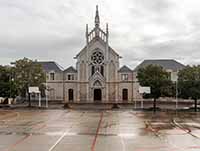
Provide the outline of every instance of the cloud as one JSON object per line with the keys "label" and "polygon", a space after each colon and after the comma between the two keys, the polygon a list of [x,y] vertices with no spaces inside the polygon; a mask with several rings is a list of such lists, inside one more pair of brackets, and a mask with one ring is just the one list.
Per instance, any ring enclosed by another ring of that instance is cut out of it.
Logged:
{"label": "cloud", "polygon": [[200,19],[199,0],[194,0],[190,1],[186,0],[135,0],[87,0],[83,1],[73,0],[42,0],[15,0],[11,1],[3,0],[0,3],[0,64],[7,64],[13,60],[25,57],[41,60],[54,60],[63,66],[75,65],[73,58],[85,45],[85,24],[88,23],[91,30],[94,26],[95,5],[99,3],[101,27],[104,29],[107,21],[109,23],[110,37],[110,45],[123,57],[120,64],[127,64],[133,68],[144,59],[157,58],[169,58],[176,59],[186,64],[200,64],[199,54],[200,42],[199,43],[200,35],[199,31]]}

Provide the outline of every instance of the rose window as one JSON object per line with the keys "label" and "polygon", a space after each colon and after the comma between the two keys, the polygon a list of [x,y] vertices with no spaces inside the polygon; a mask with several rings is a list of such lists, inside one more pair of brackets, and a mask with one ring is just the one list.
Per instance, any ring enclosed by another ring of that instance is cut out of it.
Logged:
{"label": "rose window", "polygon": [[104,58],[103,54],[99,51],[97,51],[93,53],[91,57],[92,62],[95,64],[101,64],[103,62]]}

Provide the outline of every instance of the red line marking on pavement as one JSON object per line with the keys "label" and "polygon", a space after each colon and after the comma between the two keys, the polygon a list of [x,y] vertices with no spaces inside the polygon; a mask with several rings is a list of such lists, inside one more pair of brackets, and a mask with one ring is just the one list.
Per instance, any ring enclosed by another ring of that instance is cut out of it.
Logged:
{"label": "red line marking on pavement", "polygon": [[91,148],[91,151],[94,151],[96,142],[97,142],[97,139],[101,125],[103,117],[103,111],[100,116],[100,118],[97,129],[95,135]]}
{"label": "red line marking on pavement", "polygon": [[41,123],[39,124],[34,125],[32,129],[35,130],[39,130],[47,126],[48,125],[44,124]]}
{"label": "red line marking on pavement", "polygon": [[25,136],[12,145],[7,149],[6,150],[6,151],[10,151],[14,150],[15,147],[19,144],[23,142],[31,136],[32,135],[27,135]]}
{"label": "red line marking on pavement", "polygon": [[191,146],[187,148],[194,149],[200,149],[200,146]]}
{"label": "red line marking on pavement", "polygon": [[[7,151],[13,151],[15,147],[23,142],[32,136],[33,135],[29,134],[23,137],[13,144],[6,149],[4,150]],[[45,125],[47,124],[37,124],[32,128],[35,130],[39,130],[47,126]],[[39,126],[41,127],[38,127]]]}

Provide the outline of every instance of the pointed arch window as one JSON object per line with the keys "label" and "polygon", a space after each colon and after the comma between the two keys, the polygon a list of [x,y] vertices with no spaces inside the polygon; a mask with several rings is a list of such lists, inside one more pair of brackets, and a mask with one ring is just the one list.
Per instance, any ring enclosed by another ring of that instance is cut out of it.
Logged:
{"label": "pointed arch window", "polygon": [[100,72],[103,77],[104,75],[104,66],[101,66],[100,68]]}
{"label": "pointed arch window", "polygon": [[93,75],[95,72],[95,66],[92,66],[91,71],[92,71],[91,74]]}

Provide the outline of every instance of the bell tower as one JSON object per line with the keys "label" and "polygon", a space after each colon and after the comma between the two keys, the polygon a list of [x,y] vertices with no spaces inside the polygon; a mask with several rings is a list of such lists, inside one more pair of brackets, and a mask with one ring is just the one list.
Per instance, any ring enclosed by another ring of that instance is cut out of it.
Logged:
{"label": "bell tower", "polygon": [[106,32],[101,29],[100,26],[100,21],[99,12],[98,5],[96,5],[96,10],[94,23],[95,25],[95,27],[89,32],[88,28],[88,24],[86,24],[86,41],[87,45],[94,39],[100,38],[102,40],[108,45],[108,32],[109,34],[108,28],[108,24],[106,24]]}

